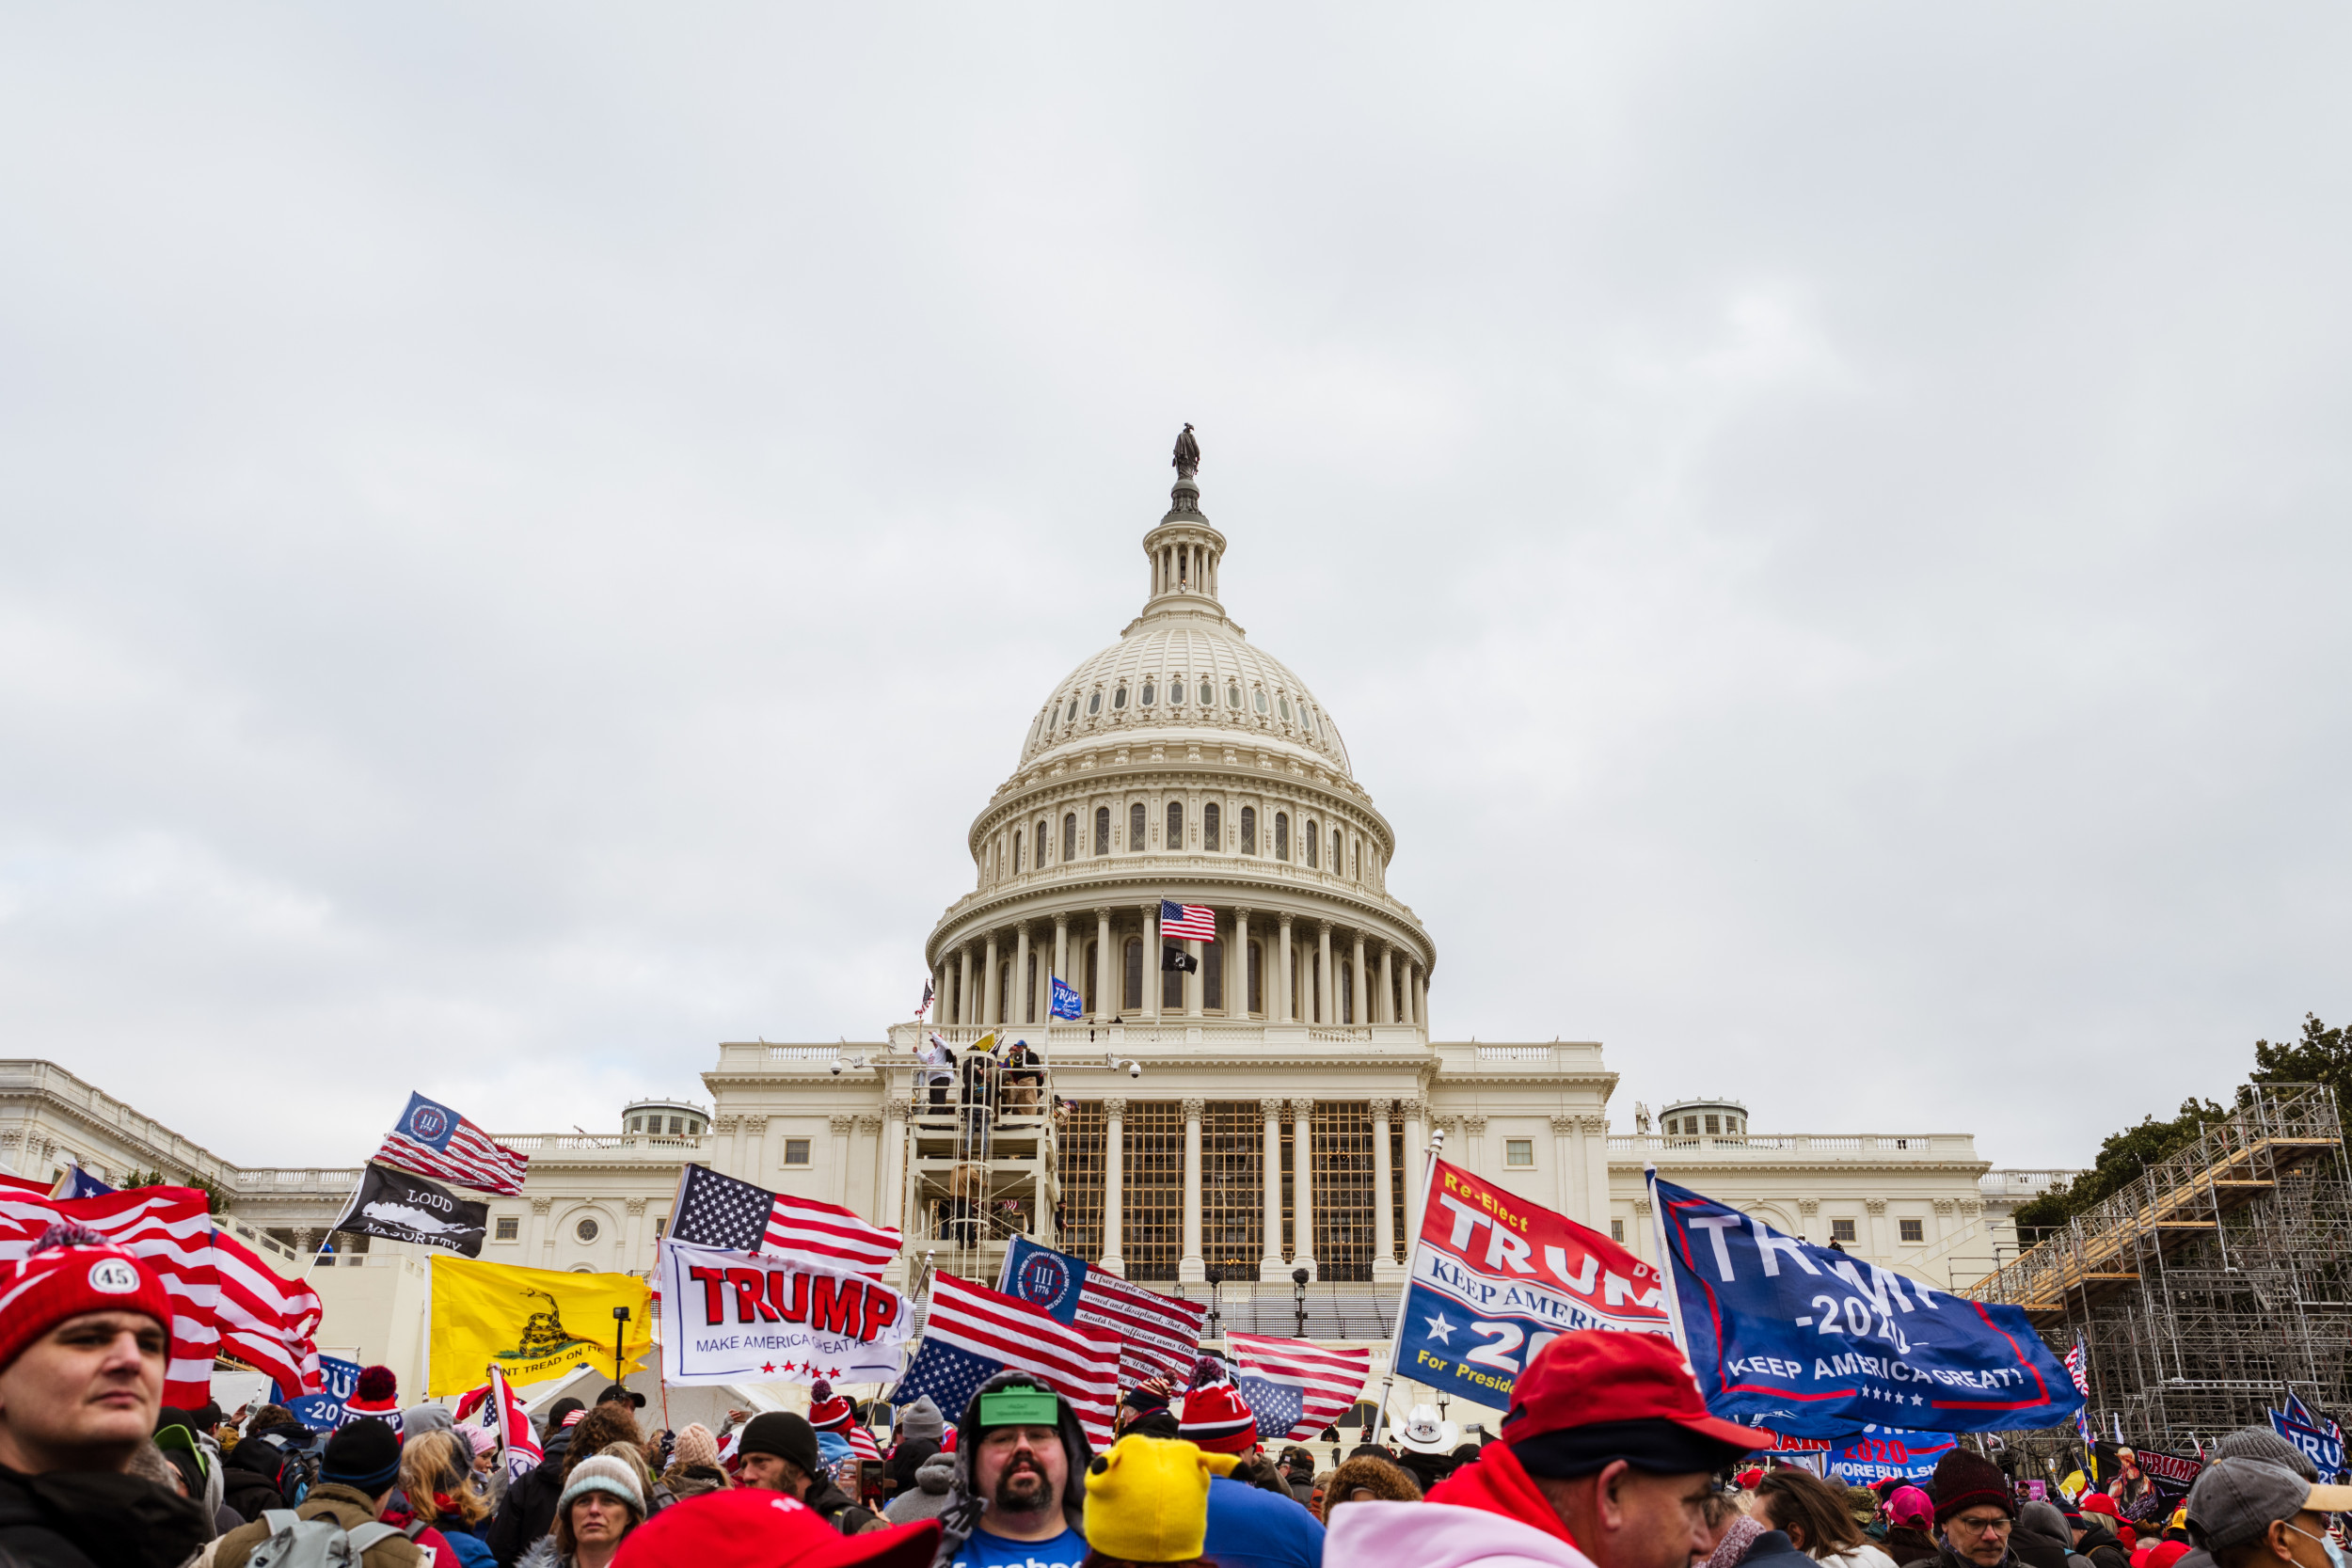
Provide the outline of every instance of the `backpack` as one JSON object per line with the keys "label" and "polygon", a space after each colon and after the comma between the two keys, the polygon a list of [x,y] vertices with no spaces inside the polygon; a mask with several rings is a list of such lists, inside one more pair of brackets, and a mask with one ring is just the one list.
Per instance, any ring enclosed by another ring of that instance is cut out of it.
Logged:
{"label": "backpack", "polygon": [[381,1541],[404,1533],[390,1525],[372,1522],[346,1532],[332,1518],[302,1519],[288,1510],[267,1510],[262,1516],[271,1533],[269,1540],[256,1546],[246,1560],[248,1568],[358,1568],[365,1550]]}

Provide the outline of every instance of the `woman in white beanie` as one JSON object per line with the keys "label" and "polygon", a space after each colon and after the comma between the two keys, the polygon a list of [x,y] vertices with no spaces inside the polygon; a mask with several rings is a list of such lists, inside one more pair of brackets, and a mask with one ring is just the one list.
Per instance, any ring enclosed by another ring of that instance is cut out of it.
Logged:
{"label": "woman in white beanie", "polygon": [[599,1453],[574,1466],[559,1497],[552,1538],[540,1541],[518,1560],[517,1568],[608,1568],[624,1539],[646,1517],[647,1500],[636,1467],[618,1455]]}

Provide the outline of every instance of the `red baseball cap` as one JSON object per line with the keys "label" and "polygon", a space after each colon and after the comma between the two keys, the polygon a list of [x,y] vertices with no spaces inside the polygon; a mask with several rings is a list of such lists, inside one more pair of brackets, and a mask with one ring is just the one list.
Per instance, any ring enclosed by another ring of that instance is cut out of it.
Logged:
{"label": "red baseball cap", "polygon": [[740,1487],[683,1499],[660,1512],[626,1537],[614,1560],[614,1568],[661,1568],[690,1562],[703,1568],[929,1568],[940,1544],[941,1527],[935,1518],[846,1538],[816,1513],[784,1493]]}
{"label": "red baseball cap", "polygon": [[2091,1493],[2084,1497],[2079,1505],[2081,1512],[2101,1513],[2112,1518],[2119,1517],[2117,1506],[2111,1497],[2102,1493]]}
{"label": "red baseball cap", "polygon": [[1583,1330],[1551,1339],[1517,1379],[1499,1435],[1532,1476],[1565,1478],[1593,1473],[1617,1458],[1654,1473],[1674,1474],[1714,1469],[1741,1454],[1771,1448],[1777,1434],[1711,1417],[1689,1364],[1668,1338],[1637,1331]]}

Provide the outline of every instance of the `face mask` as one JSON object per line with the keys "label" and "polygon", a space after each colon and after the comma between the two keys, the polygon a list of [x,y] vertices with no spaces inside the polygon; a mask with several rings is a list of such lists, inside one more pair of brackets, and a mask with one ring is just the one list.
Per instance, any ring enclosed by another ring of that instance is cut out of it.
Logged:
{"label": "face mask", "polygon": [[2327,1556],[2332,1568],[2346,1568],[2346,1560],[2343,1548],[2339,1546],[2332,1535],[2313,1535],[2289,1523],[2285,1528],[2318,1543]]}

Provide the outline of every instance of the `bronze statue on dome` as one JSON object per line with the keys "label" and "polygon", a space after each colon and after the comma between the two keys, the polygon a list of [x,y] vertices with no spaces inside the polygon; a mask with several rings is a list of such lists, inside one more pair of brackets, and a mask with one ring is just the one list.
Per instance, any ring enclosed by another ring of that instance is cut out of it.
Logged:
{"label": "bronze statue on dome", "polygon": [[1180,482],[1189,482],[1195,478],[1200,460],[1200,451],[1190,423],[1185,423],[1175,443],[1173,462]]}

